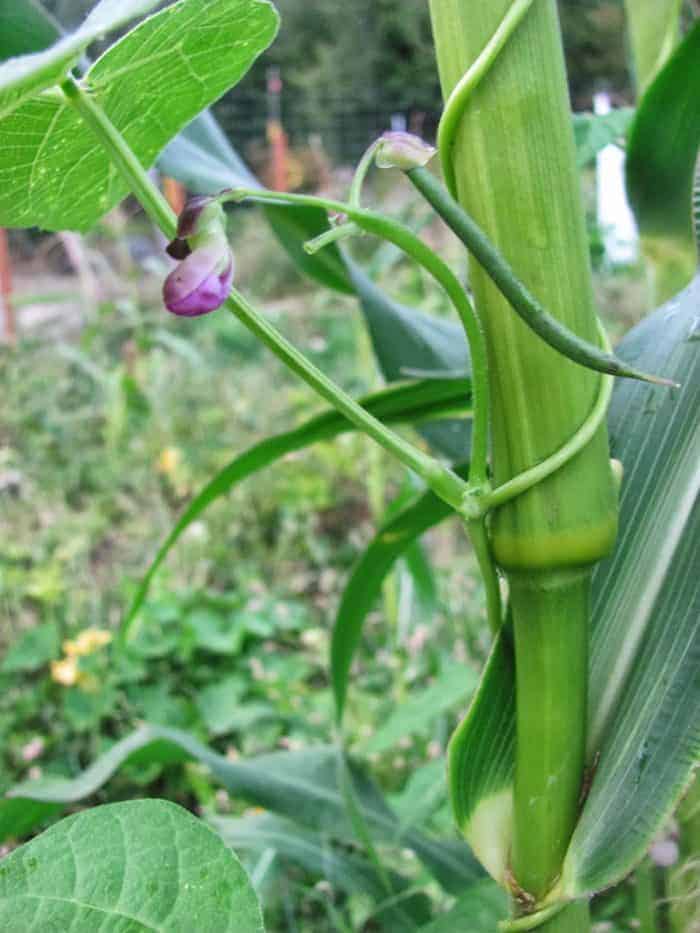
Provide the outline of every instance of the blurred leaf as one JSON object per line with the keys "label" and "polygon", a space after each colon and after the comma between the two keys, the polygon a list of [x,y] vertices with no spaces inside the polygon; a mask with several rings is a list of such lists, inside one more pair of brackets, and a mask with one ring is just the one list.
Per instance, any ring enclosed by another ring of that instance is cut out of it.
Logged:
{"label": "blurred leaf", "polygon": [[186,626],[193,632],[195,647],[217,654],[227,656],[234,656],[239,653],[243,642],[244,632],[241,626],[229,616],[225,616],[210,609],[204,608],[197,608],[188,614],[185,621]]}
{"label": "blurred leaf", "polygon": [[[199,113],[241,79],[260,52],[271,42],[278,26],[274,7],[259,0],[183,0],[145,20],[104,54],[89,70],[84,78],[93,102],[101,107],[145,167],[151,166],[166,143]],[[32,97],[0,121],[0,134],[13,143],[5,145],[0,153],[0,225],[86,230],[126,195],[129,189],[79,113],[59,95],[47,94]],[[109,8],[119,7],[123,16],[137,5],[136,0],[109,0]],[[47,86],[60,78],[52,73],[41,86]],[[163,97],[154,97],[154,89],[162,89]]]}
{"label": "blurred leaf", "polygon": [[609,145],[625,138],[634,117],[635,112],[633,108],[617,108],[605,114],[583,113],[575,113],[572,117],[576,147],[577,164],[580,170],[593,162],[598,153]]}
{"label": "blurred leaf", "polygon": [[[431,492],[425,492],[416,497],[413,502],[383,526],[361,556],[354,568],[344,590],[334,624],[331,645],[331,674],[338,722],[343,716],[352,662],[359,646],[364,622],[380,593],[382,584],[398,557],[424,532],[453,514],[449,506]],[[455,468],[458,475],[468,475],[468,465]]]}
{"label": "blurred leaf", "polygon": [[[630,872],[669,818],[700,756],[700,575],[696,572],[700,533],[698,494],[700,487],[700,365],[697,348],[700,325],[700,277],[690,287],[631,331],[617,348],[621,358],[683,382],[681,390],[670,390],[621,379],[616,385],[609,416],[612,451],[624,464],[619,536],[615,552],[597,568],[593,578],[592,609],[589,767],[599,758],[592,785],[565,862],[562,891],[573,898],[610,886]],[[458,822],[488,869],[500,878],[509,858],[511,791],[514,739],[513,663],[509,640],[502,635],[495,644],[481,684],[467,717],[450,745],[450,773]]]}
{"label": "blurred leaf", "polygon": [[225,734],[230,731],[235,720],[244,694],[247,688],[246,683],[238,676],[232,675],[208,686],[201,690],[197,696],[197,705],[201,715],[210,733],[215,736]]}
{"label": "blurred leaf", "polygon": [[452,909],[425,927],[421,928],[421,933],[454,933],[459,930],[471,933],[493,933],[498,927],[498,923],[508,917],[508,902],[506,894],[499,886],[489,879],[484,879],[472,885],[458,900]]}
{"label": "blurred leaf", "polygon": [[[365,892],[376,902],[386,900],[386,890],[373,865],[366,859],[358,855],[348,853],[334,845],[328,836],[301,829],[291,821],[271,814],[264,814],[237,819],[212,816],[208,820],[227,844],[237,851],[261,854],[266,850],[272,850],[284,860],[327,882],[335,888],[350,894]],[[388,931],[412,927],[410,921],[424,922],[430,905],[425,895],[414,895],[410,898],[402,898],[397,905],[378,912],[377,918],[386,922]],[[408,887],[408,881],[396,872],[390,872],[389,876],[394,892],[401,895]]]}
{"label": "blurred leaf", "polygon": [[291,210],[289,205],[282,206],[268,205],[263,209],[268,222],[287,252],[302,272],[329,288],[346,293],[353,294],[355,290],[350,280],[343,260],[337,246],[333,244],[324,248],[313,255],[309,255],[303,248],[304,243],[330,229],[326,212],[319,208],[294,205]]}
{"label": "blurred leaf", "polygon": [[[9,793],[10,799],[0,800],[0,824],[9,835],[14,835],[20,822],[25,833],[29,827],[28,816],[17,807],[19,798],[27,801],[37,821],[46,817],[35,803],[70,805],[83,800],[95,793],[127,761],[143,764],[179,762],[193,759],[208,767],[213,777],[232,794],[293,820],[303,826],[341,839],[349,837],[352,833],[338,781],[338,751],[335,747],[321,746],[297,752],[276,752],[247,761],[231,761],[211,750],[186,733],[162,727],[143,726],[114,746],[74,779],[48,779],[16,785]],[[354,787],[365,820],[376,838],[412,849],[447,891],[455,893],[480,875],[480,871],[463,842],[439,841],[412,829],[402,832],[397,818],[374,783],[358,767],[353,766]]]}
{"label": "blurred leaf", "polygon": [[685,285],[697,266],[697,256],[692,227],[692,197],[693,179],[700,140],[700,23],[698,20],[648,88],[640,103],[629,136],[627,151],[626,178],[627,193],[649,255],[661,262],[668,262],[671,257],[686,270],[686,278],[679,286]]}
{"label": "blurred leaf", "polygon": [[426,822],[434,812],[447,801],[446,763],[444,758],[438,757],[413,769],[409,775],[405,786],[401,792],[392,796],[392,805],[399,815],[403,827],[418,825]]}
{"label": "blurred leaf", "polygon": [[43,50],[61,36],[61,28],[36,0],[0,0],[0,62],[13,57]]}
{"label": "blurred leaf", "polygon": [[[296,428],[282,434],[268,438],[248,449],[226,465],[195,497],[186,509],[156,554],[141,582],[123,621],[123,633],[127,634],[143,604],[154,575],[173,546],[188,527],[216,500],[229,492],[234,485],[286,455],[354,428],[345,418],[333,409],[318,415]],[[419,381],[389,388],[365,397],[360,402],[367,410],[386,423],[405,422],[419,422],[426,418],[438,418],[443,411],[451,412],[461,409],[468,414],[470,402],[470,385],[465,379]]]}
{"label": "blurred leaf", "polygon": [[667,821],[689,780],[700,755],[700,578],[697,561],[700,545],[700,353],[700,276],[690,287],[627,334],[619,348],[625,360],[662,371],[683,384],[680,390],[664,390],[622,380],[616,388],[609,420],[613,454],[623,462],[625,473],[621,502],[621,528],[617,550],[596,571],[592,597],[591,710],[589,757],[601,753],[593,784],[570,848],[565,867],[565,885],[574,894],[610,886],[630,872]]}
{"label": "blurred leaf", "polygon": [[175,804],[160,800],[141,800],[102,806],[70,816],[4,858],[0,872],[0,925],[5,933],[26,933],[30,930],[70,930],[74,933],[93,933],[98,929],[141,931],[194,929],[238,933],[262,933],[263,925],[258,900],[239,861],[208,826]]}
{"label": "blurred leaf", "polygon": [[470,696],[477,684],[478,679],[474,670],[462,664],[446,663],[443,669],[433,683],[421,690],[413,690],[403,702],[396,706],[388,718],[362,747],[363,754],[381,753],[392,747],[397,741],[405,736],[424,731],[436,718],[464,701]]}
{"label": "blurred leaf", "polygon": [[[382,292],[355,264],[348,261],[350,277],[357,292],[382,373],[388,382],[406,379],[413,371],[439,373],[452,377],[469,375],[471,371],[468,347],[461,325],[429,315],[399,304]],[[437,450],[454,460],[462,460],[469,456],[471,424],[463,420],[451,420],[422,428],[421,432]]]}
{"label": "blurred leaf", "polygon": [[248,187],[259,187],[258,181],[232,146],[212,114],[208,110],[201,113],[169,143],[158,158],[158,168],[164,174],[178,180],[193,194],[213,195],[225,188],[241,186]]}
{"label": "blurred leaf", "polygon": [[[29,98],[61,82],[77,62],[81,54],[92,42],[106,34],[147,13],[158,5],[158,0],[101,0],[92,10],[82,25],[72,34],[59,38],[50,18],[44,18],[36,6],[24,5],[0,16],[0,25],[14,33],[13,39],[3,41],[1,48],[19,50],[24,39],[30,47],[40,50],[6,59],[0,66],[0,119],[8,115]],[[43,42],[58,39],[47,49]]]}
{"label": "blurred leaf", "polygon": [[37,670],[60,655],[60,637],[57,625],[53,621],[32,627],[22,634],[17,642],[11,646],[3,660],[0,670],[5,673],[22,672],[29,672]]}

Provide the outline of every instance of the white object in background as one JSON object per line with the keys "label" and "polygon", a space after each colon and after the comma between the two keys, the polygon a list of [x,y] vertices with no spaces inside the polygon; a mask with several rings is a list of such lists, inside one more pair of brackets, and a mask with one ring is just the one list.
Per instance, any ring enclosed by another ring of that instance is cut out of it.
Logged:
{"label": "white object in background", "polygon": [[402,113],[395,113],[391,115],[390,121],[391,131],[394,132],[405,132],[407,128],[406,114]]}
{"label": "white object in background", "polygon": [[[617,146],[611,143],[598,153],[596,161],[597,187],[597,219],[603,234],[607,258],[614,264],[635,263],[639,254],[639,239],[636,224],[628,203],[625,190],[624,173],[625,153]],[[605,92],[594,94],[594,113],[603,115],[609,113],[611,109],[610,96]]]}

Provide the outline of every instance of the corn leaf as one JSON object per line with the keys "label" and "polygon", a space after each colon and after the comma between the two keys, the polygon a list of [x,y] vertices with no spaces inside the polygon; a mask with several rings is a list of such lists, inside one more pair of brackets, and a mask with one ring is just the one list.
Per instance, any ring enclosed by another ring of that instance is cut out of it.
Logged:
{"label": "corn leaf", "polygon": [[683,286],[692,277],[697,263],[691,211],[693,179],[700,140],[700,23],[698,20],[647,89],[640,103],[630,131],[627,150],[626,183],[628,196],[650,256],[661,262],[674,258],[687,272]]}

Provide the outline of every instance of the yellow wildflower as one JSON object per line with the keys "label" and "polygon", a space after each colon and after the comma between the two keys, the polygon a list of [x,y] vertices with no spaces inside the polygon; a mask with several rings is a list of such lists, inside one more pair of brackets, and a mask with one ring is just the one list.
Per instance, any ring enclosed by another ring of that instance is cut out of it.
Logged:
{"label": "yellow wildflower", "polygon": [[93,628],[89,628],[82,631],[75,640],[66,640],[63,644],[63,649],[68,658],[73,658],[90,655],[100,648],[111,642],[112,638],[112,633],[106,630]]}
{"label": "yellow wildflower", "polygon": [[179,465],[181,457],[178,448],[168,447],[162,451],[157,463],[157,471],[166,475],[172,475]]}
{"label": "yellow wildflower", "polygon": [[60,660],[55,660],[51,662],[51,676],[54,681],[64,686],[73,686],[78,682],[79,674],[77,658],[73,657],[67,657]]}

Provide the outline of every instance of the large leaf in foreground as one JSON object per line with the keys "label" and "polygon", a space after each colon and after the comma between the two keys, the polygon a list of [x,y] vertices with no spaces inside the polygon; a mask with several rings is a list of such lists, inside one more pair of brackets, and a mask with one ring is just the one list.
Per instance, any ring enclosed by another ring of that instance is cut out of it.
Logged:
{"label": "large leaf in foreground", "polygon": [[[152,579],[169,552],[187,528],[215,501],[229,492],[233,486],[288,454],[324,440],[329,440],[346,431],[355,429],[341,413],[331,410],[314,417],[299,427],[282,434],[267,438],[240,454],[215,475],[195,497],[185,510],[156,554],[144,576],[124,618],[123,633],[127,634],[147,595]],[[425,419],[437,418],[460,409],[467,415],[470,402],[470,383],[462,379],[426,380],[392,387],[372,394],[361,400],[361,404],[376,417],[388,424],[399,422],[419,423]]]}
{"label": "large leaf in foreground", "polygon": [[626,167],[626,183],[629,200],[651,256],[667,262],[673,254],[688,270],[688,280],[695,270],[696,256],[691,217],[693,178],[700,141],[700,23],[698,21],[648,88],[640,104],[629,136]]}
{"label": "large leaf in foreground", "polygon": [[74,933],[101,931],[214,931],[218,933],[262,933],[263,927],[258,900],[240,863],[211,828],[178,806],[162,800],[143,800],[102,806],[68,817],[3,859],[0,869],[0,926],[5,933],[26,933],[31,930],[70,930]]}
{"label": "large leaf in foreground", "polygon": [[[101,107],[145,167],[149,167],[166,144],[200,112],[235,84],[272,40],[278,27],[275,9],[265,0],[183,0],[144,21],[105,53],[90,69],[85,78],[92,100]],[[0,225],[87,230],[128,192],[127,186],[78,113],[58,95],[46,94],[29,99],[0,121],[0,132],[5,143],[0,154]]]}
{"label": "large leaf in foreground", "polygon": [[[629,333],[617,349],[623,359],[684,383],[680,390],[670,390],[624,380],[616,385],[609,418],[613,453],[624,463],[619,539],[614,554],[593,574],[589,765],[600,756],[592,786],[566,860],[562,891],[573,898],[611,885],[631,871],[670,816],[700,754],[700,581],[696,562],[700,539],[697,499],[700,486],[700,365],[697,354],[700,329],[700,278],[695,283]],[[507,645],[501,638],[495,646],[482,685],[466,720],[453,741],[450,758],[459,822],[472,842],[479,833],[479,809],[487,814],[490,801],[504,818],[512,779],[514,735],[511,664]],[[510,825],[507,820],[488,858],[501,869],[509,857]],[[469,730],[469,741],[458,741],[458,736]]]}
{"label": "large leaf in foreground", "polygon": [[[0,800],[0,824],[10,836],[18,832],[9,816],[21,819],[24,833],[30,828],[18,805],[19,800],[28,801],[39,821],[48,817],[35,807],[38,803],[48,807],[73,804],[92,795],[126,762],[139,764],[177,762],[193,759],[207,767],[215,779],[234,795],[286,817],[310,829],[327,833],[334,837],[347,838],[353,831],[339,783],[338,751],[335,747],[321,746],[297,752],[275,752],[247,761],[231,761],[208,748],[186,733],[164,727],[144,726],[116,744],[75,779],[47,779],[15,785],[8,800]],[[456,894],[481,873],[464,843],[457,841],[439,841],[410,828],[404,829],[374,783],[359,768],[353,766],[353,786],[364,821],[377,839],[411,848],[446,890]]]}

